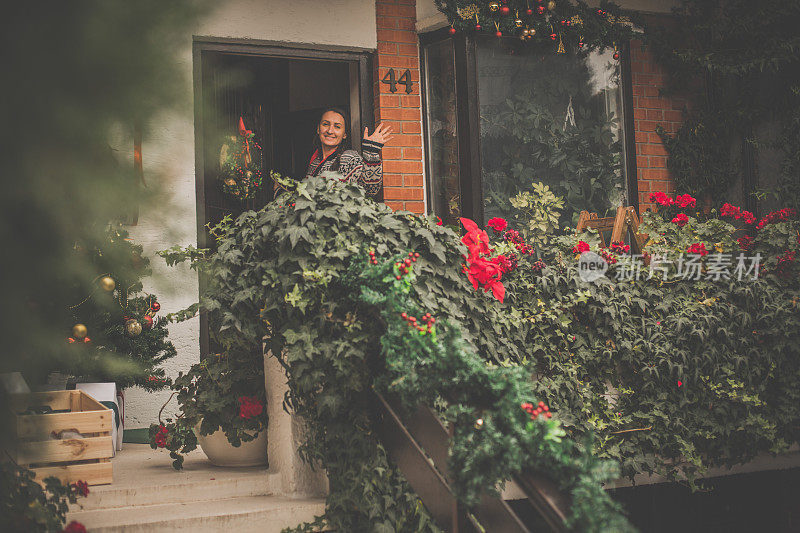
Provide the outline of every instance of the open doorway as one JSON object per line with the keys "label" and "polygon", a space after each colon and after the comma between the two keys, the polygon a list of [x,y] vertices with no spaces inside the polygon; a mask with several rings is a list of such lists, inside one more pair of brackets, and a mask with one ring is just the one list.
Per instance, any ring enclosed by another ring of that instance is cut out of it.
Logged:
{"label": "open doorway", "polygon": [[[334,106],[347,110],[351,119],[350,137],[355,148],[360,145],[364,125],[372,128],[371,57],[367,51],[337,50],[320,50],[288,47],[284,45],[196,41],[194,47],[196,186],[198,246],[204,248],[213,247],[213,239],[209,238],[208,225],[216,224],[226,215],[237,215],[246,210],[259,209],[274,198],[273,185],[269,178],[269,170],[297,179],[303,179],[312,151],[313,136],[320,113],[325,107]],[[244,201],[224,192],[219,175],[220,150],[224,137],[237,134],[240,116],[262,148],[261,163],[263,184],[254,197]],[[201,355],[209,354],[208,333],[205,317],[201,314]]]}

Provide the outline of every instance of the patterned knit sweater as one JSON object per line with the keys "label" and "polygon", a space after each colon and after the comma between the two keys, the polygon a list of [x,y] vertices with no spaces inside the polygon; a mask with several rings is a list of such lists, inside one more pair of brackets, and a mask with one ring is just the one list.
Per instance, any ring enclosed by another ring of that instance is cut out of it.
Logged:
{"label": "patterned knit sweater", "polygon": [[[341,181],[353,182],[364,188],[367,196],[374,196],[379,193],[382,182],[382,164],[381,151],[383,144],[363,139],[362,144],[363,156],[354,150],[347,150],[341,153],[338,172],[342,175]],[[326,171],[331,171],[335,161],[334,152],[323,161],[321,153],[318,149],[313,155],[308,166],[306,177],[316,176]]]}

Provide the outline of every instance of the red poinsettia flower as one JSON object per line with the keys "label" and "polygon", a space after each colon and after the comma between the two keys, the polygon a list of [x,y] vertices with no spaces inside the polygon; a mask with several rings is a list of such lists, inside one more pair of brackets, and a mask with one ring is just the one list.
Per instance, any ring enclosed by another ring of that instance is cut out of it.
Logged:
{"label": "red poinsettia flower", "polygon": [[491,290],[494,297],[502,303],[504,299],[505,289],[503,285],[500,281],[503,272],[500,266],[496,263],[481,257],[475,257],[470,262],[467,274],[469,280],[473,285],[474,289],[478,290],[478,286],[482,286],[486,292]]}
{"label": "red poinsettia flower", "polygon": [[688,224],[688,217],[685,213],[680,213],[674,217],[671,222],[679,226],[679,227],[683,227],[687,222]]}
{"label": "red poinsettia flower", "polygon": [[71,521],[62,531],[62,533],[86,533],[87,531],[84,525],[79,522],[75,521]]}
{"label": "red poinsettia flower", "polygon": [[702,256],[708,255],[708,252],[705,247],[704,243],[695,243],[687,248],[687,253],[696,254]]}
{"label": "red poinsettia flower", "polygon": [[589,252],[590,248],[589,244],[581,240],[572,250],[573,254],[580,254],[584,252]]}
{"label": "red poinsettia flower", "polygon": [[696,206],[696,199],[689,194],[680,195],[675,197],[674,203],[680,207],[684,209],[688,207],[693,208]]}
{"label": "red poinsettia flower", "polygon": [[506,229],[507,225],[508,225],[506,220],[498,217],[494,217],[488,221],[487,226],[491,228],[495,231],[499,233]]}
{"label": "red poinsettia flower", "polygon": [[76,493],[84,497],[88,496],[89,492],[90,492],[89,487],[87,482],[80,480],[73,484],[74,490],[75,488]]}
{"label": "red poinsettia flower", "polygon": [[649,196],[650,201],[662,206],[669,206],[673,204],[674,200],[663,192],[659,192],[651,193]]}
{"label": "red poinsettia flower", "polygon": [[263,404],[259,401],[257,397],[251,396],[243,396],[237,399],[240,404],[239,413],[240,418],[246,419],[250,419],[260,415],[263,411]]}
{"label": "red poinsettia flower", "polygon": [[465,244],[469,251],[469,258],[477,257],[482,254],[490,254],[491,252],[488,245],[489,241],[488,235],[484,230],[480,229],[474,221],[461,217],[460,221],[467,231],[467,234],[462,237],[461,242]]}

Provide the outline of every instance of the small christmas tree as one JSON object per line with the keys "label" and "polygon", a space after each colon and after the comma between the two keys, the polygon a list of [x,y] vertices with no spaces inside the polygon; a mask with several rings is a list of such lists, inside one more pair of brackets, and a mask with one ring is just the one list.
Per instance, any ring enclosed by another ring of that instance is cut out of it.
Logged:
{"label": "small christmas tree", "polygon": [[[131,242],[126,231],[121,226],[109,226],[105,240],[90,247],[83,243],[75,243],[75,253],[83,255],[84,263],[91,266],[90,272],[82,273],[74,284],[75,304],[68,308],[65,317],[67,335],[66,342],[73,345],[77,356],[64,371],[95,381],[115,381],[119,389],[137,385],[153,391],[169,384],[159,364],[176,355],[175,346],[167,339],[169,319],[158,315],[160,305],[155,295],[143,293],[142,279],[150,275],[149,260],[142,256],[142,247]],[[95,364],[105,359],[108,364]]]}

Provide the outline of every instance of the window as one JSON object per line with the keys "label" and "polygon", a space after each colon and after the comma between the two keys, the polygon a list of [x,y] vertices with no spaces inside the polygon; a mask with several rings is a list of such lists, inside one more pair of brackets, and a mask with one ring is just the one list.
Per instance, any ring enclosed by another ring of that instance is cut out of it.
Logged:
{"label": "window", "polygon": [[452,37],[437,33],[421,37],[425,70],[427,170],[430,204],[432,212],[451,223],[461,215],[484,221],[496,215],[513,221],[511,198],[540,182],[565,199],[562,224],[574,224],[582,209],[602,215],[637,200],[627,184],[622,72],[621,62],[613,59],[613,51],[587,53],[578,55],[560,54],[513,39],[458,35]]}

